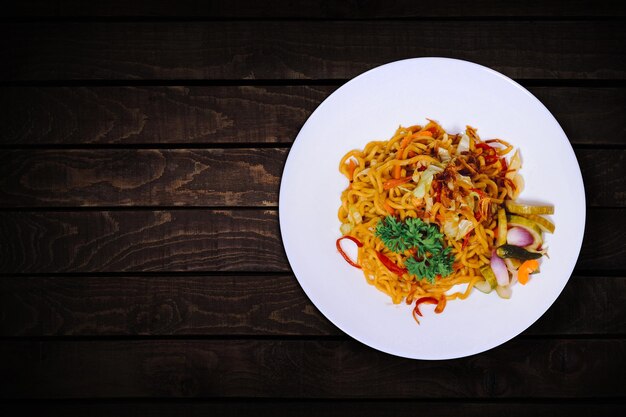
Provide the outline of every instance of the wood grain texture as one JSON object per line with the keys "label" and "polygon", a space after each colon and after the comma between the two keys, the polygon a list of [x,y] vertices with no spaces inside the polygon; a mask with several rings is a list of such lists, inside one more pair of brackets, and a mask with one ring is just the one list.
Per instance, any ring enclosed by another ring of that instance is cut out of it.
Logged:
{"label": "wood grain texture", "polygon": [[[280,238],[277,212],[269,210],[162,210],[154,211],[0,212],[0,273],[120,272],[129,271],[257,271],[288,272],[289,267]],[[576,268],[597,271],[626,270],[626,246],[622,244],[626,235],[626,224],[622,220],[626,213],[625,209],[590,209],[587,213],[586,233]]]}
{"label": "wood grain texture", "polygon": [[625,355],[626,340],[611,340],[516,339],[486,353],[456,360],[438,361],[419,361],[400,358],[374,350],[354,341],[207,340],[88,341],[6,342],[0,346],[0,369],[6,386],[0,393],[2,397],[40,398],[113,397],[214,397],[329,398],[389,398],[521,398],[580,397],[601,399],[626,395]]}
{"label": "wood grain texture", "polygon": [[0,206],[160,206],[277,206],[281,175],[287,155],[288,149],[249,149],[161,150],[157,149],[123,150],[37,150],[5,151],[0,154]]}
{"label": "wood grain texture", "polygon": [[[586,200],[588,206],[617,206],[621,207],[626,205],[626,151],[622,150],[616,150],[596,149],[594,150],[577,150],[576,154],[581,170],[585,187]],[[607,164],[604,162],[611,161]]]}
{"label": "wood grain texture", "polygon": [[[267,275],[269,276],[145,277],[31,277],[5,277],[0,280],[0,337],[49,336],[123,336],[143,335],[160,336],[166,335],[189,336],[250,336],[333,336],[344,334],[322,316],[304,293],[293,275]],[[563,292],[548,312],[523,334],[528,335],[626,335],[626,277],[591,277],[573,276]]]}
{"label": "wood grain texture", "polygon": [[[0,123],[3,127],[0,144],[7,146],[56,144],[63,145],[133,144],[275,143],[291,143],[310,114],[337,86],[237,86],[227,87],[205,86],[145,87],[0,87]],[[538,87],[529,87],[530,91],[544,103],[560,123],[573,144],[618,145],[626,142],[626,121],[622,116],[622,109],[626,107],[626,88]]]}
{"label": "wood grain texture", "polygon": [[212,21],[208,22],[71,22],[29,24],[25,23],[10,23],[0,26],[0,51],[9,65],[0,67],[0,77],[7,80],[176,79],[347,79],[383,63],[410,57],[423,56],[444,56],[465,59],[491,67],[513,78],[582,79],[623,79],[626,75],[626,59],[623,53],[626,42],[626,28],[621,22],[515,21],[427,21],[412,25],[402,21],[254,21]]}
{"label": "wood grain texture", "polygon": [[260,276],[158,277],[56,277],[52,278],[34,277],[0,278],[0,336],[89,335],[332,335],[343,334],[321,315],[305,295],[295,278],[290,275]]}
{"label": "wood grain texture", "polygon": [[289,269],[279,236],[277,212],[273,211],[249,210],[228,211],[212,210],[188,210],[182,211],[119,211],[97,212],[0,212],[0,272],[59,272],[80,271],[103,272],[134,271],[189,271],[198,270],[221,271],[235,270],[270,271],[284,271]]}
{"label": "wood grain texture", "polygon": [[[86,206],[226,206],[277,207],[281,176],[288,150],[270,148],[248,149],[161,150],[157,149],[124,150],[8,150],[0,153],[0,207],[63,207]],[[586,190],[587,204],[591,207],[626,207],[626,150],[597,150],[579,149],[576,153],[582,172]]]}
{"label": "wood grain texture", "polygon": [[344,417],[354,415],[365,417],[395,417],[407,415],[427,415],[431,417],[449,417],[454,416],[475,417],[500,416],[515,417],[565,417],[621,415],[626,411],[626,405],[618,401],[601,400],[596,403],[582,402],[570,399],[546,402],[529,400],[500,403],[485,401],[427,401],[333,400],[325,401],[305,400],[291,401],[269,400],[209,400],[203,401],[195,399],[191,401],[179,400],[169,402],[146,400],[135,400],[131,402],[126,400],[94,400],[87,403],[74,400],[56,401],[35,401],[29,400],[15,401],[5,405],[0,404],[0,411],[6,416],[13,415],[11,411],[19,410],[24,415],[44,414],[48,416],[72,417],[76,416],[105,417],[166,417],[170,416],[177,417],[235,416],[304,417]]}
{"label": "wood grain texture", "polygon": [[477,0],[470,2],[459,0],[450,0],[443,2],[410,2],[394,0],[352,1],[316,0],[273,0],[269,2],[260,2],[253,0],[232,0],[223,2],[188,0],[162,0],[156,1],[136,0],[131,2],[122,0],[110,0],[102,2],[86,2],[78,0],[71,0],[52,2],[44,0],[12,1],[4,7],[5,16],[46,16],[55,17],[100,16],[110,17],[129,16],[233,18],[379,18],[440,17],[490,16],[494,17],[527,16],[583,17],[592,16],[624,16],[624,11],[619,1],[613,0],[592,3],[587,0],[572,0],[565,2],[554,0],[528,0],[524,2],[504,2],[496,0]]}
{"label": "wood grain texture", "polygon": [[107,144],[186,143],[229,143],[292,142],[310,113],[337,87],[332,86],[249,86],[217,87],[176,86],[172,87],[0,87],[0,122],[6,127],[0,141],[3,145],[20,144]]}

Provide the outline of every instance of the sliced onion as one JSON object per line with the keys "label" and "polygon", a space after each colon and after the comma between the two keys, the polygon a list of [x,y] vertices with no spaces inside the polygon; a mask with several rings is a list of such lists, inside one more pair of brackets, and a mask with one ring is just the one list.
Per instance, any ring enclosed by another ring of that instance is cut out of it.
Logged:
{"label": "sliced onion", "polygon": [[509,229],[507,233],[507,243],[516,246],[523,247],[531,245],[534,241],[533,237],[529,231],[521,227],[516,226]]}
{"label": "sliced onion", "polygon": [[[518,271],[516,266],[515,266],[513,262],[513,258],[505,258],[504,261],[506,265],[511,277],[509,286],[513,286],[518,280]],[[518,262],[520,261],[515,260]]]}
{"label": "sliced onion", "polygon": [[491,268],[495,275],[499,286],[505,286],[509,284],[509,276],[507,268],[503,260],[499,256],[498,257],[494,249],[492,253],[490,264]]}
{"label": "sliced onion", "polygon": [[[512,272],[517,271],[517,269],[519,266],[519,260],[512,258],[505,258],[503,259],[506,265],[508,270],[512,273]],[[513,262],[517,262],[517,266],[515,263]]]}
{"label": "sliced onion", "polygon": [[496,290],[497,294],[502,298],[507,299],[511,298],[512,293],[512,289],[508,286],[503,286],[497,285]]}

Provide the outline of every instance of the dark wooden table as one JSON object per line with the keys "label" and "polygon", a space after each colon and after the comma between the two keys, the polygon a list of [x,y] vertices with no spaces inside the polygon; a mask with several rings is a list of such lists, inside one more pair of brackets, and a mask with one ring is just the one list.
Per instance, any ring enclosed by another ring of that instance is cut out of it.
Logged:
{"label": "dark wooden table", "polygon": [[[37,412],[67,416],[233,415],[434,416],[609,415],[626,410],[626,58],[626,18],[618,2],[528,1],[516,5],[496,0],[432,2],[356,1],[347,2],[283,0],[271,6],[252,0],[233,0],[220,5],[189,0],[161,1],[46,2],[33,0],[5,5],[0,30],[0,273],[0,364],[2,411],[14,409],[24,416]],[[588,207],[585,241],[575,272],[560,298],[538,322],[514,340],[488,352],[463,359],[444,361],[406,360],[375,351],[346,336],[323,317],[304,294],[290,270],[280,239],[277,211],[278,184],[289,148],[302,124],[320,102],[348,79],[379,64],[420,55],[456,57],[487,65],[516,79],[548,106],[569,136],[583,171]]]}

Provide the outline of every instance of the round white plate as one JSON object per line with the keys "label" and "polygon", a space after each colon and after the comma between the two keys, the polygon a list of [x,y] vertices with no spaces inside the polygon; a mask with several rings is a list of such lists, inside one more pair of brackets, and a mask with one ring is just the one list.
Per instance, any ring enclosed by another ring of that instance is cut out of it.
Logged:
{"label": "round white plate", "polygon": [[[450,359],[475,354],[495,347],[518,335],[536,321],[558,297],[570,277],[581,248],[585,221],[585,199],[582,178],[574,152],[563,130],[549,111],[528,91],[507,77],[491,69],[465,61],[441,58],[417,58],[390,63],[371,70],[353,79],[331,94],[315,111],[301,129],[289,154],[281,182],[279,208],[281,235],[290,264],[301,286],[318,309],[341,330],[370,347],[398,356],[420,359]],[[449,132],[462,132],[467,124],[476,127],[482,139],[498,137],[510,142],[521,151],[523,162],[521,173],[526,184],[519,200],[552,203],[555,207],[556,233],[546,238],[550,259],[543,258],[540,274],[532,277],[528,285],[514,285],[512,299],[500,299],[495,292],[486,295],[475,290],[467,299],[448,302],[445,311],[438,315],[426,306],[419,326],[411,316],[412,305],[393,305],[388,296],[367,284],[361,270],[349,266],[336,250],[335,243],[340,234],[337,214],[341,193],[349,183],[338,171],[339,160],[349,149],[362,148],[368,141],[389,139],[398,127],[426,123],[426,117],[436,120]]]}

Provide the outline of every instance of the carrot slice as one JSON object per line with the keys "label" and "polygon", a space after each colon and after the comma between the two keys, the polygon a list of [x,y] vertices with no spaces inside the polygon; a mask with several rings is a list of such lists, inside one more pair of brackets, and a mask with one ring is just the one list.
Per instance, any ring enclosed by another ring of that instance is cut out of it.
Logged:
{"label": "carrot slice", "polygon": [[539,267],[539,262],[535,259],[531,260],[528,260],[522,263],[518,269],[518,280],[523,286],[527,283],[529,279],[529,274],[534,271]]}
{"label": "carrot slice", "polygon": [[396,210],[385,200],[383,204],[384,208],[392,215],[394,215],[396,214]]}
{"label": "carrot slice", "polygon": [[349,180],[352,181],[353,179],[354,172],[357,166],[357,165],[352,158],[349,161],[348,168]]}
{"label": "carrot slice", "polygon": [[392,174],[395,179],[399,179],[401,176],[401,166],[399,165],[395,165],[393,169]]}
{"label": "carrot slice", "polygon": [[387,181],[383,184],[383,188],[384,190],[388,190],[396,187],[405,183],[406,183],[411,180],[412,176],[409,176],[405,177],[395,179],[392,179]]}

